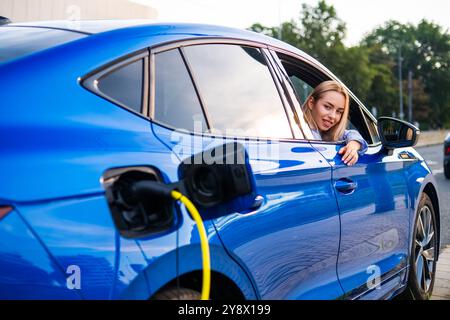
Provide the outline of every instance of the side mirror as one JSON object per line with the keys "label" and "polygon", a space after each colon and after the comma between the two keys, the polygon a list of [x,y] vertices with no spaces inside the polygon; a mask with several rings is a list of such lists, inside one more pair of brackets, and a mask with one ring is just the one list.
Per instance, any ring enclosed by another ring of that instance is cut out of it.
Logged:
{"label": "side mirror", "polygon": [[416,127],[408,122],[393,118],[389,117],[380,117],[377,124],[382,144],[386,149],[391,150],[398,148],[409,147],[416,145],[420,134],[420,130]]}

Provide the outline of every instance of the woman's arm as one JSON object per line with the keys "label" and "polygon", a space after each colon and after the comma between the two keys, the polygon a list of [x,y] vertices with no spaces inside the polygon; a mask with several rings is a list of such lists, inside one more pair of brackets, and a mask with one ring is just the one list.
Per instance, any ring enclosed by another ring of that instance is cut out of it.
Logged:
{"label": "woman's arm", "polygon": [[357,162],[360,156],[366,152],[368,148],[368,144],[356,130],[346,130],[342,139],[346,141],[346,146],[340,149],[338,153],[342,155],[342,161],[347,165],[351,166]]}
{"label": "woman's arm", "polygon": [[365,154],[365,153],[368,149],[368,144],[357,130],[345,130],[343,138],[346,142],[346,144],[347,144],[352,141],[356,141],[360,144],[360,148],[357,153],[361,156]]}

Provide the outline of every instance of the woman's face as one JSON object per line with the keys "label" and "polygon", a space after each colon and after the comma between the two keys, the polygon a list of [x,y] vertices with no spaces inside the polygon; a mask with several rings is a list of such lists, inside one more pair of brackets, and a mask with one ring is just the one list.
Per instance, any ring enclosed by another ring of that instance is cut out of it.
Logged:
{"label": "woman's face", "polygon": [[311,110],[312,116],[320,131],[326,132],[339,123],[341,119],[344,112],[345,98],[343,94],[335,91],[329,91],[325,92],[321,98],[317,100],[311,99],[308,102],[308,106]]}

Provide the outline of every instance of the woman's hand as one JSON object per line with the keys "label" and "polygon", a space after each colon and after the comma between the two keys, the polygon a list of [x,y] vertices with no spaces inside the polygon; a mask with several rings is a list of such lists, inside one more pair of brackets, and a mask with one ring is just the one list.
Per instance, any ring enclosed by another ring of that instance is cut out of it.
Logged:
{"label": "woman's hand", "polygon": [[342,161],[349,166],[353,165],[358,161],[359,157],[358,152],[361,148],[361,144],[359,142],[355,141],[351,141],[347,143],[347,145],[340,149],[338,153],[342,155]]}

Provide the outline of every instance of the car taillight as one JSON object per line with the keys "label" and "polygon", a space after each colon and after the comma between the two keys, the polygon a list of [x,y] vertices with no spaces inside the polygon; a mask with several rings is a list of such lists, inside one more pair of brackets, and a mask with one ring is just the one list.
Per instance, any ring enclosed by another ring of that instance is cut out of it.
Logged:
{"label": "car taillight", "polygon": [[7,214],[13,210],[13,208],[9,206],[0,206],[0,220],[7,215]]}
{"label": "car taillight", "polygon": [[446,146],[448,147],[445,147],[445,155],[449,155],[450,153],[450,146]]}

